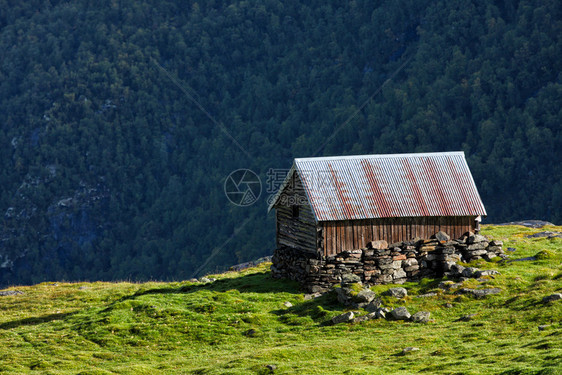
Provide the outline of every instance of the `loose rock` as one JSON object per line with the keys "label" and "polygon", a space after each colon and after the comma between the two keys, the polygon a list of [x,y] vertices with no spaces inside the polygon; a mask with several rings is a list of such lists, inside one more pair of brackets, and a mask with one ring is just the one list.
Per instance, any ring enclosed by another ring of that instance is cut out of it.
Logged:
{"label": "loose rock", "polygon": [[314,299],[319,297],[322,296],[322,293],[312,293],[310,294],[305,294],[303,297],[303,298],[305,301]]}
{"label": "loose rock", "polygon": [[480,278],[484,276],[491,276],[500,274],[498,271],[494,270],[479,270],[475,272],[474,271],[473,277],[476,278]]}
{"label": "loose rock", "polygon": [[545,303],[546,303],[562,299],[562,293],[556,293],[552,294],[543,298],[542,302]]}
{"label": "loose rock", "polygon": [[488,296],[488,295],[497,294],[501,293],[501,289],[497,288],[475,289],[467,288],[463,288],[457,292],[460,294],[471,294],[476,298],[482,298]]}
{"label": "loose rock", "polygon": [[373,299],[368,305],[364,307],[365,310],[369,312],[374,312],[378,310],[381,306],[381,300],[379,299]]}
{"label": "loose rock", "polygon": [[397,298],[405,298],[403,297],[407,296],[407,291],[405,288],[401,287],[394,287],[396,288],[391,288],[387,290],[384,294],[387,295]]}
{"label": "loose rock", "polygon": [[244,334],[245,336],[250,337],[255,337],[257,333],[258,332],[254,329],[250,329],[244,332]]}
{"label": "loose rock", "polygon": [[472,267],[466,267],[462,272],[462,276],[470,278],[473,277],[474,273],[480,270],[476,269],[478,268]]}
{"label": "loose rock", "polygon": [[384,308],[379,308],[375,313],[375,318],[378,319],[386,319],[386,315],[389,311],[388,309]]}
{"label": "loose rock", "polygon": [[437,296],[437,293],[433,292],[428,293],[415,296],[417,298],[427,298]]}
{"label": "loose rock", "polygon": [[375,299],[376,295],[372,290],[368,289],[363,289],[355,296],[355,300],[359,303],[369,303]]}
{"label": "loose rock", "polygon": [[469,321],[474,320],[472,319],[478,315],[476,314],[467,314],[462,316],[457,320],[462,321]]}
{"label": "loose rock", "polygon": [[11,296],[20,295],[24,294],[24,292],[15,290],[16,291],[0,291],[0,296]]}
{"label": "loose rock", "polygon": [[411,315],[405,307],[401,306],[401,307],[396,308],[390,312],[390,316],[395,320],[409,320],[411,317]]}
{"label": "loose rock", "polygon": [[338,324],[352,321],[354,318],[354,313],[350,311],[351,312],[347,312],[334,317],[331,320],[333,325],[334,324]]}
{"label": "loose rock", "polygon": [[424,311],[419,311],[411,316],[411,320],[414,322],[419,323],[425,323],[429,322],[430,318],[430,312]]}
{"label": "loose rock", "polygon": [[376,314],[375,312],[364,315],[361,316],[353,318],[353,323],[359,323],[374,319],[376,318]]}
{"label": "loose rock", "polygon": [[404,348],[401,353],[403,355],[405,355],[411,352],[415,351],[419,351],[420,349],[417,347],[406,347],[408,348]]}

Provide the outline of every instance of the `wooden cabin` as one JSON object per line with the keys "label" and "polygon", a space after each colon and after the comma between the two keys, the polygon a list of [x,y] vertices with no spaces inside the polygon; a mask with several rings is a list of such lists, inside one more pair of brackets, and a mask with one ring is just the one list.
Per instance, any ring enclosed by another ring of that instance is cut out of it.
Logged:
{"label": "wooden cabin", "polygon": [[486,212],[465,159],[463,152],[445,152],[441,153],[427,153],[301,158],[295,159],[293,165],[279,190],[272,200],[268,210],[276,209],[276,235],[277,247],[285,246],[324,256],[331,256],[344,251],[364,248],[371,241],[380,239],[392,243],[420,238],[428,238],[439,231],[444,231],[454,238],[458,238],[468,231],[478,232],[481,218]]}

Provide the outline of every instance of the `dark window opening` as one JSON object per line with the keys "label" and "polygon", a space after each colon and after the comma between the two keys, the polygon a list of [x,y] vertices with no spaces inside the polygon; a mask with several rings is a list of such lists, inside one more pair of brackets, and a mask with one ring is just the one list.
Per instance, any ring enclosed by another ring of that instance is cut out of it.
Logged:
{"label": "dark window opening", "polygon": [[298,218],[299,216],[299,206],[297,205],[293,205],[292,208],[292,217],[294,218]]}

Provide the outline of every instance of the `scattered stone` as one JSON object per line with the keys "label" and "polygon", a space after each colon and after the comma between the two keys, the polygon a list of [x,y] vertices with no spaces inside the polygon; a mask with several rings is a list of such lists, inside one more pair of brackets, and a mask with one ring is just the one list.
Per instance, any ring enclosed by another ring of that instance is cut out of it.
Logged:
{"label": "scattered stone", "polygon": [[425,323],[429,322],[430,314],[430,312],[424,311],[419,311],[411,316],[411,320],[416,323]]}
{"label": "scattered stone", "polygon": [[194,278],[192,278],[188,280],[190,281],[188,282],[197,283],[198,281],[198,279]]}
{"label": "scattered stone", "polygon": [[329,291],[329,288],[324,287],[319,285],[312,285],[309,287],[309,291],[315,294],[320,294],[320,295]]}
{"label": "scattered stone", "polygon": [[391,317],[395,320],[409,320],[411,317],[411,315],[405,307],[401,306],[396,308],[390,312]]}
{"label": "scattered stone", "polygon": [[277,365],[273,364],[269,364],[265,367],[272,373],[277,369]]}
{"label": "scattered stone", "polygon": [[470,321],[474,319],[478,314],[467,314],[462,316],[457,320],[460,321]]}
{"label": "scattered stone", "polygon": [[353,294],[353,289],[345,287],[341,287],[343,288],[337,288],[335,289],[337,296],[338,302],[344,305],[351,305],[352,303]]}
{"label": "scattered stone", "polygon": [[199,279],[199,282],[207,284],[205,283],[211,283],[211,280],[210,279],[206,277],[203,277]]}
{"label": "scattered stone", "polygon": [[547,232],[540,232],[528,235],[527,238],[540,238],[544,237],[551,238],[558,237],[562,237],[562,233],[546,231]]}
{"label": "scattered stone", "polygon": [[462,288],[456,293],[463,294],[471,294],[476,298],[483,298],[489,295],[501,293],[501,289],[497,288],[476,289],[466,288]]}
{"label": "scattered stone", "polygon": [[474,271],[473,277],[478,279],[485,276],[489,276],[493,277],[493,275],[497,275],[501,273],[495,270],[479,270],[475,272]]}
{"label": "scattered stone", "polygon": [[362,290],[353,298],[359,303],[369,303],[375,299],[376,295],[372,290],[366,288]]}
{"label": "scattered stone", "polygon": [[458,283],[456,283],[451,280],[447,280],[439,283],[438,286],[439,289],[447,290],[456,289],[462,287],[462,282]]}
{"label": "scattered stone", "polygon": [[540,325],[539,327],[538,325],[538,330],[541,331],[542,331],[549,327],[551,325]]}
{"label": "scattered stone", "polygon": [[381,306],[381,300],[379,299],[373,299],[368,305],[364,307],[365,310],[369,312],[374,312],[378,310]]}
{"label": "scattered stone", "polygon": [[555,293],[553,294],[552,294],[543,298],[542,301],[543,303],[547,303],[558,300],[562,299],[562,293]]}
{"label": "scattered stone", "polygon": [[291,302],[287,301],[286,301],[282,304],[286,307],[289,308],[293,306],[293,304]]}
{"label": "scattered stone", "polygon": [[316,292],[318,293],[305,294],[303,297],[303,298],[305,301],[314,299],[322,296],[322,293]]}
{"label": "scattered stone", "polygon": [[521,225],[523,226],[538,229],[536,228],[541,228],[544,226],[554,226],[554,224],[546,221],[536,220],[526,220],[522,221],[518,221],[499,224],[496,225]]}
{"label": "scattered stone", "polygon": [[450,303],[446,303],[442,306],[445,308],[453,308],[453,305]]}
{"label": "scattered stone", "polygon": [[406,347],[401,351],[401,355],[405,355],[411,352],[415,351],[419,351],[420,349],[417,347]]}
{"label": "scattered stone", "polygon": [[508,247],[507,250],[511,252],[517,251],[516,250],[516,248],[510,247]]}
{"label": "scattered stone", "polygon": [[12,290],[14,291],[0,291],[0,296],[11,296],[20,295],[24,294],[24,292],[16,290]]}
{"label": "scattered stone", "polygon": [[472,267],[466,267],[462,272],[462,276],[470,278],[473,277],[475,272],[479,271],[478,268]]}
{"label": "scattered stone", "polygon": [[386,314],[389,312],[385,310],[387,309],[378,309],[375,313],[375,318],[378,319],[386,319]]}
{"label": "scattered stone", "polygon": [[85,286],[81,286],[77,289],[80,290],[89,290],[90,288]]}
{"label": "scattered stone", "polygon": [[331,319],[332,324],[338,324],[352,321],[354,318],[354,313],[350,311],[336,316]]}
{"label": "scattered stone", "polygon": [[244,332],[244,334],[245,336],[250,337],[255,337],[257,333],[258,332],[254,329],[250,329]]}
{"label": "scattered stone", "polygon": [[376,319],[376,312],[371,312],[373,313],[368,313],[370,314],[360,316],[353,319],[353,323],[359,323],[374,319]]}
{"label": "scattered stone", "polygon": [[435,292],[431,292],[429,293],[423,294],[415,296],[417,298],[426,298],[433,297],[437,296],[437,293]]}
{"label": "scattered stone", "polygon": [[405,288],[401,287],[394,287],[396,288],[391,288],[387,290],[384,294],[387,295],[397,298],[403,298],[407,296],[407,291]]}
{"label": "scattered stone", "polygon": [[463,272],[465,268],[464,266],[454,263],[450,266],[450,273],[452,273],[454,275],[462,275]]}

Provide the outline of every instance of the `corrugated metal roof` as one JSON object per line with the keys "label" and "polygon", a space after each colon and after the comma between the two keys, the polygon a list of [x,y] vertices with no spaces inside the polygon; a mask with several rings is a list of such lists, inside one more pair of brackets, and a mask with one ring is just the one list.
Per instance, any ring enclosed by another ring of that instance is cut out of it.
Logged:
{"label": "corrugated metal roof", "polygon": [[463,152],[445,152],[443,153],[429,153],[351,156],[308,158],[295,159],[293,166],[280,190],[272,200],[269,209],[273,207],[284,188],[290,180],[293,173],[298,173],[317,220],[321,221],[395,217],[440,216],[470,216],[487,215],[467,164]]}

